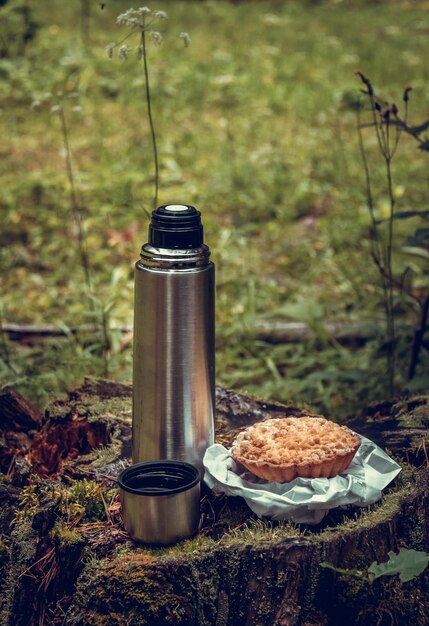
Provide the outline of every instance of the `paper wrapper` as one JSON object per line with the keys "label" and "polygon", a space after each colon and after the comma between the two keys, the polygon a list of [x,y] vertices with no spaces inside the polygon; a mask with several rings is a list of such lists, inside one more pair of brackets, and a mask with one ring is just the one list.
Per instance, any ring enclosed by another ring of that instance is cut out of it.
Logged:
{"label": "paper wrapper", "polygon": [[297,523],[316,524],[320,522],[330,509],[347,505],[367,506],[381,499],[382,491],[397,475],[401,470],[400,466],[373,442],[359,434],[362,442],[351,464],[343,473],[331,478],[297,478],[288,483],[268,482],[253,476],[240,464],[235,462],[227,448],[217,443],[207,449],[204,458],[205,475],[204,479],[210,488],[230,495],[243,497],[253,512],[260,517],[268,517],[275,520],[290,520]]}

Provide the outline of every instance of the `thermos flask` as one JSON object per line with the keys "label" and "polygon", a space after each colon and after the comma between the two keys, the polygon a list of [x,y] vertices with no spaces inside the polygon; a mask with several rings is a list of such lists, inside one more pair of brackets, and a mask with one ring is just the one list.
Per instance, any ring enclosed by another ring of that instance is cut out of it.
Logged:
{"label": "thermos flask", "polygon": [[152,212],[148,242],[142,246],[140,258],[135,267],[134,340],[133,371],[133,421],[132,434],[134,463],[166,459],[184,461],[195,465],[203,472],[202,460],[206,449],[214,441],[214,386],[215,382],[214,361],[215,356],[214,307],[214,266],[210,259],[210,251],[203,241],[203,229],[200,212],[192,206],[173,204],[159,207]]}

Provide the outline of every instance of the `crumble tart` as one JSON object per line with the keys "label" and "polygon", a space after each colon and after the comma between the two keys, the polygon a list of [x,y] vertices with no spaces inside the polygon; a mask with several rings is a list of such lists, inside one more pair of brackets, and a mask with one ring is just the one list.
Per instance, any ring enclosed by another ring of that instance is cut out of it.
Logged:
{"label": "crumble tart", "polygon": [[265,480],[279,482],[288,482],[297,477],[315,478],[322,477],[332,477],[342,472],[349,466],[361,443],[360,437],[345,426],[341,426],[324,418],[316,417],[287,417],[270,419],[250,426],[236,437],[231,449],[232,457],[253,474]]}

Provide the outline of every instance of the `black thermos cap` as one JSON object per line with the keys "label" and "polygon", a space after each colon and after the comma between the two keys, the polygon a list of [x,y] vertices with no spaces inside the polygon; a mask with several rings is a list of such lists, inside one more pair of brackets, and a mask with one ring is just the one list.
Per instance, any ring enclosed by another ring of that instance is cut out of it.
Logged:
{"label": "black thermos cap", "polygon": [[201,247],[203,243],[203,227],[201,221],[201,213],[193,206],[178,204],[162,205],[152,212],[151,222],[149,226],[149,244],[157,248],[176,249],[189,249]]}

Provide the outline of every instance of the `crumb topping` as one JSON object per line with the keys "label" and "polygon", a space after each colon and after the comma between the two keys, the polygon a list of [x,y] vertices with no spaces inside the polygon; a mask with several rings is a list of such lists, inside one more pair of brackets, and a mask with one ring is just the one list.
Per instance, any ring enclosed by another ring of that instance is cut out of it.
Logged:
{"label": "crumb topping", "polygon": [[275,418],[254,424],[239,434],[234,442],[231,450],[232,456],[238,460],[243,459],[268,463],[273,465],[282,466],[316,464],[334,459],[349,454],[356,449],[361,439],[345,426],[341,426],[324,418],[312,417],[300,418]]}

